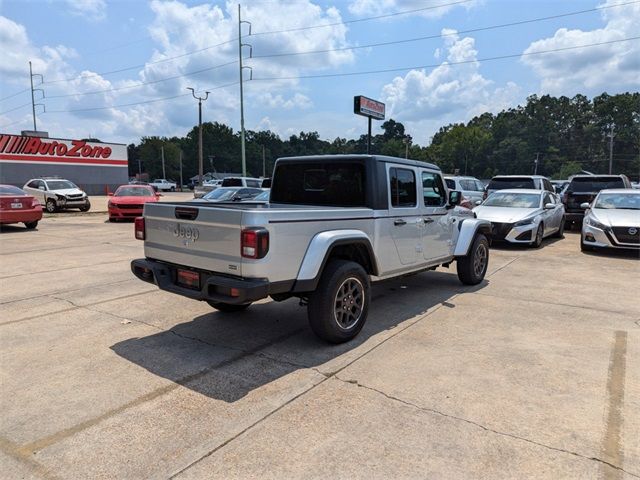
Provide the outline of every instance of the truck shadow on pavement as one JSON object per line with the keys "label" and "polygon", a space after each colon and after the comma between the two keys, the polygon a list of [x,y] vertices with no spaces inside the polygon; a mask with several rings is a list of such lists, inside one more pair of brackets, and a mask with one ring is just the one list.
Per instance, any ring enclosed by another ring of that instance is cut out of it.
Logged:
{"label": "truck shadow on pavement", "polygon": [[350,342],[339,345],[328,344],[315,337],[308,326],[305,308],[299,307],[297,298],[282,302],[269,302],[253,305],[242,313],[226,314],[214,311],[150,336],[130,339],[114,344],[111,348],[116,354],[158,376],[165,378],[209,397],[230,403],[240,400],[251,392],[298,370],[313,369],[325,375],[338,370],[393,334],[394,329],[408,326],[436,306],[442,304],[450,308],[456,307],[448,301],[457,293],[476,291],[488,284],[487,280],[475,287],[462,286],[453,272],[428,272],[378,283],[372,289],[373,298],[367,322],[358,336]]}

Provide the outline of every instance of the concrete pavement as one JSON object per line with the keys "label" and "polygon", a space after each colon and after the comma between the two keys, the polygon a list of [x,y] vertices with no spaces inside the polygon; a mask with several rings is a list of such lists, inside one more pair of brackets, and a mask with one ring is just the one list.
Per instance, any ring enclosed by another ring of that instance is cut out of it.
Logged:
{"label": "concrete pavement", "polygon": [[560,241],[545,241],[542,249],[492,248],[488,280],[477,288],[462,287],[453,267],[376,285],[369,321],[355,342],[334,347],[318,341],[307,328],[305,310],[293,299],[280,303],[264,301],[239,314],[221,314],[207,305],[163,292],[132,277],[127,262],[143,255],[130,223],[109,224],[104,216],[63,214],[44,219],[35,233],[11,226],[0,233],[0,412],[0,468],[7,478],[480,478],[640,478],[640,306],[637,301],[640,263],[633,255],[581,254],[576,233]]}

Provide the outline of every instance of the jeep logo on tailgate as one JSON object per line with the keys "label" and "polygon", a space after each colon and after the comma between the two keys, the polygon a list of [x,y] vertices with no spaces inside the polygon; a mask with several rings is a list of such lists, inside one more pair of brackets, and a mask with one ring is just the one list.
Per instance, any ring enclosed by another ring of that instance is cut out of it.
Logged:
{"label": "jeep logo on tailgate", "polygon": [[173,235],[177,238],[184,238],[190,240],[194,242],[199,238],[199,231],[197,228],[183,225],[176,223],[173,231]]}

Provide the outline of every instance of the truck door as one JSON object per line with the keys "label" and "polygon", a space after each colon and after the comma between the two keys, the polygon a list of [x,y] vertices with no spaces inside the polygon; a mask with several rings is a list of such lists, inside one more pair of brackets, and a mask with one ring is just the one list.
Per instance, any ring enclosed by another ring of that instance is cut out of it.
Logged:
{"label": "truck door", "polygon": [[[384,231],[390,232],[401,265],[408,265],[417,263],[421,249],[421,229],[422,217],[418,210],[416,172],[413,168],[390,167],[388,169],[390,200],[390,216],[382,220],[386,223]],[[392,265],[397,262],[388,262]]]}
{"label": "truck door", "polygon": [[441,259],[451,255],[452,245],[452,219],[451,210],[446,209],[447,199],[447,193],[440,173],[423,170],[420,173],[421,177],[422,193],[420,200],[423,226],[422,233],[422,243],[423,259],[430,261]]}

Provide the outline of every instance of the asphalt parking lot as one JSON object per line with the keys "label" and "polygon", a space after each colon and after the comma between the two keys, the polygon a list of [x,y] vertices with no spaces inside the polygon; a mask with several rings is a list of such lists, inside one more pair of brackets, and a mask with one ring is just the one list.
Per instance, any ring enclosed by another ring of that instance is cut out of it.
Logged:
{"label": "asphalt parking lot", "polygon": [[334,347],[320,342],[307,327],[306,314],[294,298],[282,303],[266,301],[238,314],[217,313],[207,305],[157,290],[131,276],[128,261],[142,256],[142,243],[134,240],[132,223],[108,224],[105,214],[67,214],[45,217],[35,232],[9,226],[0,233],[0,361],[1,375],[0,470],[3,478],[124,479],[155,478],[199,479],[204,478],[639,478],[640,466],[640,262],[632,255],[581,254],[578,235],[569,231],[563,240],[546,240],[540,250],[500,247],[492,250],[487,280],[476,288],[461,287],[453,267],[376,285],[368,322],[355,342]]}

